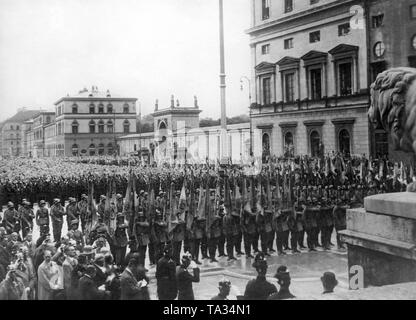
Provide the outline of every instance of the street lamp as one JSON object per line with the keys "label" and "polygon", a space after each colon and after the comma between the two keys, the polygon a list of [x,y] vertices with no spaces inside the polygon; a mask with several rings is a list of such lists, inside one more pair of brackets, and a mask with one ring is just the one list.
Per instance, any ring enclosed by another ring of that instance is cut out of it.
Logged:
{"label": "street lamp", "polygon": [[249,108],[250,134],[250,158],[253,154],[253,150],[252,127],[252,117],[251,98],[252,100],[251,91],[251,81],[248,77],[244,76],[243,75],[240,79],[241,89],[242,92],[244,88],[243,85],[243,80],[245,80],[248,82],[249,90]]}

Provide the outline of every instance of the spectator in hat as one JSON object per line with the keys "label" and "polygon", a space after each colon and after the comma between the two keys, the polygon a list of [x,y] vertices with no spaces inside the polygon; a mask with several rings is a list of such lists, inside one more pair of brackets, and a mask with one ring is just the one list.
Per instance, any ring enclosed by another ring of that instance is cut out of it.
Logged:
{"label": "spectator in hat", "polygon": [[104,263],[105,257],[103,254],[99,253],[95,255],[93,265],[96,269],[96,272],[94,277],[93,278],[96,283],[97,287],[99,287],[105,284],[106,278],[107,278]]}
{"label": "spectator in hat", "polygon": [[325,272],[321,278],[321,280],[323,287],[323,294],[333,293],[334,292],[334,288],[338,285],[338,282],[334,273],[332,272]]}
{"label": "spectator in hat", "polygon": [[25,290],[24,285],[20,279],[16,275],[16,266],[17,265],[13,264],[8,266],[8,270],[6,275],[5,280],[0,283],[0,300],[23,300],[25,295]]}
{"label": "spectator in hat", "polygon": [[214,296],[211,300],[228,300],[227,298],[230,293],[231,287],[231,283],[228,279],[224,279],[219,282],[219,291],[218,295]]}
{"label": "spectator in hat", "polygon": [[254,261],[252,265],[256,270],[258,274],[257,278],[249,281],[246,287],[244,295],[244,300],[266,300],[269,296],[277,291],[276,286],[266,280],[266,276],[268,267],[267,261],[265,259],[265,255],[260,251],[256,256]]}
{"label": "spectator in hat", "polygon": [[288,268],[285,266],[279,266],[277,270],[275,276],[275,277],[278,281],[280,288],[279,292],[271,294],[268,298],[268,300],[279,300],[290,299],[295,298],[295,296],[291,294],[289,288],[291,281],[291,280]]}
{"label": "spectator in hat", "polygon": [[[192,255],[189,253],[185,253],[181,260],[181,265],[177,268],[176,275],[177,279],[178,295],[178,300],[195,300],[192,285],[193,282],[200,282],[200,270],[192,259]],[[190,273],[192,270],[192,274]]]}

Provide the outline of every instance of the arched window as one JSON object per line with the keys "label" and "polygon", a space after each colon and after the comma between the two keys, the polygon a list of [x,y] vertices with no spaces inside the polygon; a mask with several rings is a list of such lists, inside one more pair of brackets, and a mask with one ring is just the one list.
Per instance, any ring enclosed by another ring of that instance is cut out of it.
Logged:
{"label": "arched window", "polygon": [[90,104],[89,108],[89,112],[90,114],[94,114],[95,112],[95,105],[94,104]]}
{"label": "arched window", "polygon": [[77,114],[78,112],[78,107],[75,103],[73,106],[72,104],[72,112],[73,114]]}
{"label": "arched window", "polygon": [[346,156],[349,156],[350,154],[350,135],[348,131],[349,130],[343,129],[341,130],[340,130],[338,139],[339,143],[339,151]]}
{"label": "arched window", "polygon": [[77,121],[75,120],[74,120],[71,125],[72,127],[72,134],[78,134],[78,129],[79,125]]}
{"label": "arched window", "polygon": [[113,108],[112,104],[108,104],[107,107],[107,113],[110,113],[108,114],[113,113]]}
{"label": "arched window", "polygon": [[101,143],[100,145],[99,143],[98,150],[98,155],[104,155],[105,150],[104,149],[105,147],[103,146],[105,145]]}
{"label": "arched window", "polygon": [[104,129],[105,128],[104,121],[102,120],[100,120],[98,124],[98,131],[99,133],[103,133],[105,132]]}
{"label": "arched window", "polygon": [[270,155],[270,138],[268,133],[264,133],[262,139],[262,158],[263,162],[267,162]]}
{"label": "arched window", "polygon": [[73,144],[72,147],[72,155],[74,156],[78,156],[79,150],[79,148],[77,144]]}
{"label": "arched window", "polygon": [[95,133],[95,123],[92,119],[89,123],[89,132],[91,133]]}
{"label": "arched window", "polygon": [[93,144],[92,143],[89,147],[89,154],[90,156],[94,156],[95,154],[95,145]]}
{"label": "arched window", "polygon": [[161,122],[160,122],[159,126],[159,130],[162,130],[167,129],[166,123],[163,121]]}
{"label": "arched window", "polygon": [[107,123],[107,132],[109,133],[113,133],[114,131],[114,127],[112,119],[111,121],[110,119]]}
{"label": "arched window", "polygon": [[123,124],[123,132],[126,133],[130,133],[130,122],[127,120],[125,120]]}
{"label": "arched window", "polygon": [[14,130],[14,126],[12,124],[10,127],[11,130]]}
{"label": "arched window", "polygon": [[98,107],[98,112],[99,114],[103,114],[104,112],[104,105],[102,104],[101,103]]}
{"label": "arched window", "polygon": [[46,124],[49,124],[51,122],[51,118],[52,117],[48,116],[46,118]]}
{"label": "arched window", "polygon": [[314,131],[311,132],[310,137],[310,145],[311,155],[312,157],[316,157],[319,156],[320,142],[320,136],[318,132],[314,130]]}
{"label": "arched window", "polygon": [[19,130],[19,125],[17,125],[16,128],[16,130]]}
{"label": "arched window", "polygon": [[110,155],[114,154],[112,153],[114,152],[112,143],[109,143],[107,146],[108,150],[108,154]]}
{"label": "arched window", "polygon": [[128,112],[129,114],[129,106],[127,103],[123,105],[123,113],[127,114]]}
{"label": "arched window", "polygon": [[286,132],[284,138],[284,156],[287,158],[293,158],[294,156],[294,149],[293,136],[292,132]]}

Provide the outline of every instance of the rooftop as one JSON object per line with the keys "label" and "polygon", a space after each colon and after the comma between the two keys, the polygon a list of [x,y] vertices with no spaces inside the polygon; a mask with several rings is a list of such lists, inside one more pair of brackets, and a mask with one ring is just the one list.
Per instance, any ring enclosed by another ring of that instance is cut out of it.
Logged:
{"label": "rooftop", "polygon": [[136,98],[132,98],[124,97],[120,95],[111,93],[110,90],[102,91],[99,90],[97,86],[92,86],[92,88],[90,89],[85,88],[79,91],[78,93],[74,94],[68,95],[59,99],[55,104],[55,105],[62,101],[62,100],[73,99],[126,99],[130,100],[132,99],[137,100]]}
{"label": "rooftop", "polygon": [[3,125],[7,123],[23,123],[23,122],[32,118],[40,112],[42,111],[40,110],[32,110],[20,109],[15,115],[8,119],[3,122]]}

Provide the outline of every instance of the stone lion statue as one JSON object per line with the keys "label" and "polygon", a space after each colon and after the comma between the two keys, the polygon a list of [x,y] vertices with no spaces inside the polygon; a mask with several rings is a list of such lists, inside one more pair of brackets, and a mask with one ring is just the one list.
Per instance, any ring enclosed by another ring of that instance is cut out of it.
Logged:
{"label": "stone lion statue", "polygon": [[[383,72],[378,75],[376,81],[372,84],[370,93],[371,97],[371,105],[369,111],[369,118],[374,127],[381,127],[385,130],[390,133],[394,149],[403,151],[416,153],[416,69],[412,68],[400,67],[402,68],[394,68]],[[409,188],[415,189],[411,191],[416,191],[415,184]]]}

